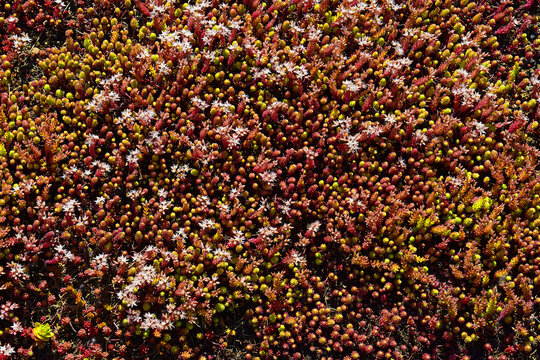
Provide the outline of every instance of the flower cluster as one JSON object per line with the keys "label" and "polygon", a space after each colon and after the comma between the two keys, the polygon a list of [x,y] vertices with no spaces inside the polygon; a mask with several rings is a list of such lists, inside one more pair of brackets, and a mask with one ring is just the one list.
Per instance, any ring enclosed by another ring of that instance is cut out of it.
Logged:
{"label": "flower cluster", "polygon": [[535,1],[416,1],[368,0],[274,1],[192,0],[186,3],[161,0],[37,1],[4,2],[0,10],[0,269],[0,360],[43,358],[68,359],[326,359],[529,359],[540,353],[540,179],[538,34],[540,18]]}

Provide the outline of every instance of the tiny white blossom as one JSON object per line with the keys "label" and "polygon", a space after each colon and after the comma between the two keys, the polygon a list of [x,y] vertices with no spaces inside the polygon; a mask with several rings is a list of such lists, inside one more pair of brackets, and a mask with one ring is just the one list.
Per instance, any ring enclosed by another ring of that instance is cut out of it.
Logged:
{"label": "tiny white blossom", "polygon": [[13,42],[13,46],[18,49],[20,49],[28,45],[31,41],[30,37],[26,33],[22,33],[19,35],[12,35],[8,38]]}
{"label": "tiny white blossom", "polygon": [[98,205],[98,206],[103,204],[106,200],[106,198],[102,196],[98,196],[95,200],[96,205]]}
{"label": "tiny white blossom", "polygon": [[173,240],[178,241],[184,242],[187,238],[187,231],[183,228],[179,228],[173,235]]}
{"label": "tiny white blossom", "polygon": [[171,71],[170,67],[164,62],[163,61],[159,63],[157,67],[157,72],[160,74],[165,76],[169,74]]}
{"label": "tiny white blossom", "polygon": [[396,116],[393,114],[388,114],[385,116],[385,120],[388,124],[392,124],[396,123],[397,119],[396,121]]}
{"label": "tiny white blossom", "polygon": [[137,189],[133,189],[127,192],[127,196],[132,200],[135,200],[139,198],[141,194],[141,190]]}
{"label": "tiny white blossom", "polygon": [[345,85],[347,91],[350,91],[351,93],[355,93],[361,90],[361,86],[350,80],[346,80],[341,84]]}
{"label": "tiny white blossom", "polygon": [[425,144],[428,139],[425,133],[424,133],[419,129],[417,129],[415,133],[415,136],[417,140],[420,144],[425,145]]}
{"label": "tiny white blossom", "polygon": [[119,266],[120,265],[124,264],[128,264],[128,258],[126,256],[122,255],[121,255],[116,258],[116,261]]}
{"label": "tiny white blossom", "polygon": [[172,201],[170,200],[166,200],[168,201],[161,201],[158,206],[159,211],[163,212],[167,211],[171,206],[172,208]]}
{"label": "tiny white blossom", "polygon": [[67,213],[72,214],[74,213],[75,208],[80,206],[79,202],[77,200],[73,199],[70,199],[64,203],[62,207],[62,210]]}
{"label": "tiny white blossom", "polygon": [[11,357],[14,353],[15,355],[15,350],[10,344],[0,345],[0,355],[1,355],[7,359]]}
{"label": "tiny white blossom", "polygon": [[262,181],[266,184],[270,185],[274,184],[277,178],[277,173],[274,171],[265,171],[259,175]]}
{"label": "tiny white blossom", "polygon": [[133,151],[132,149],[126,157],[126,160],[128,164],[138,164],[139,158],[140,153],[141,155],[141,151],[138,149],[134,149]]}
{"label": "tiny white blossom", "polygon": [[203,231],[204,230],[214,227],[217,224],[211,219],[203,219],[199,224],[199,225]]}
{"label": "tiny white blossom", "polygon": [[473,120],[470,124],[472,128],[473,134],[476,137],[478,137],[482,135],[485,135],[488,128],[487,127],[485,124],[478,121],[477,120]]}
{"label": "tiny white blossom", "polygon": [[158,191],[158,197],[163,198],[165,198],[168,194],[167,190],[166,190],[162,188],[161,187]]}
{"label": "tiny white blossom", "polygon": [[360,149],[359,140],[357,135],[353,136],[349,135],[347,138],[346,143],[348,148],[349,153],[355,154],[358,153],[359,149]]}
{"label": "tiny white blossom", "polygon": [[21,323],[17,321],[18,322],[14,322],[11,327],[11,332],[14,333],[18,333],[24,330],[24,328],[21,324]]}

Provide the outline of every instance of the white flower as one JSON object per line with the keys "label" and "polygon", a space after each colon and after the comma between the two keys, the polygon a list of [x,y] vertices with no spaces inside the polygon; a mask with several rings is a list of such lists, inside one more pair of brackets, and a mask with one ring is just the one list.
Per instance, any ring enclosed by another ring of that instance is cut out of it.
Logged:
{"label": "white flower", "polygon": [[307,36],[309,40],[319,40],[319,39],[322,35],[323,34],[321,30],[317,28],[313,25],[310,25],[308,29]]}
{"label": "white flower", "polygon": [[193,34],[190,30],[186,29],[182,29],[178,31],[180,35],[184,36],[183,37],[188,39],[193,38],[194,35]]}
{"label": "white flower", "polygon": [[21,323],[17,321],[18,322],[14,322],[11,327],[11,332],[14,333],[18,333],[24,330],[24,328],[21,324]]}
{"label": "white flower", "polygon": [[155,314],[151,313],[145,313],[143,322],[141,324],[141,329],[144,330],[157,329],[158,325],[158,320]]}
{"label": "white flower", "polygon": [[237,197],[241,195],[242,191],[240,189],[233,187],[232,187],[230,192],[229,193],[229,199],[232,200],[236,199]]}
{"label": "white flower", "polygon": [[127,195],[131,200],[135,200],[139,198],[141,194],[141,190],[137,189],[134,189],[127,192]]}
{"label": "white flower", "polygon": [[13,46],[18,49],[22,48],[28,45],[31,41],[30,37],[26,33],[22,33],[19,35],[12,35],[8,38],[13,42]]}
{"label": "white flower", "polygon": [[464,84],[460,84],[460,85],[453,89],[452,92],[455,96],[460,96],[462,101],[463,105],[470,106],[472,106],[480,100],[480,94],[479,94],[473,89],[469,88],[465,85]]}
{"label": "white flower", "polygon": [[231,210],[230,206],[229,204],[221,203],[221,202],[217,204],[217,206],[220,211],[221,212],[225,213],[229,213]]}
{"label": "white flower", "polygon": [[359,47],[364,47],[373,45],[372,44],[372,43],[367,36],[363,36],[357,39],[356,40],[356,41]]}
{"label": "white flower", "polygon": [[0,347],[0,355],[7,357],[5,358],[9,358],[15,353],[15,349],[9,344],[6,344],[1,346]]}
{"label": "white flower", "polygon": [[57,245],[54,248],[57,252],[62,253],[64,253],[66,251],[63,245],[61,244]]}
{"label": "white flower", "polygon": [[262,181],[267,184],[270,185],[274,184],[277,178],[277,173],[274,171],[265,171],[259,175]]}
{"label": "white flower", "polygon": [[240,30],[242,26],[242,22],[240,20],[232,19],[234,20],[230,20],[227,26],[231,29],[233,29]]}
{"label": "white flower", "polygon": [[139,154],[140,156],[141,152],[139,149],[135,149],[130,151],[126,158],[126,160],[128,163],[129,164],[138,164],[139,158]]}
{"label": "white flower", "polygon": [[120,96],[116,93],[112,91],[103,91],[94,96],[94,97],[86,106],[87,110],[97,113],[103,110],[105,105],[113,105],[120,100]]}
{"label": "white flower", "polygon": [[124,264],[128,264],[129,259],[126,256],[122,255],[121,255],[116,258],[116,261],[119,266],[120,265]]}
{"label": "white flower", "polygon": [[164,13],[166,10],[165,6],[161,5],[158,5],[154,3],[152,7],[152,10],[150,14],[150,18],[152,18],[152,19]]}
{"label": "white flower", "polygon": [[272,72],[267,68],[262,68],[257,70],[253,73],[253,77],[258,80],[266,76],[268,76],[272,74]]}
{"label": "white flower", "polygon": [[106,200],[106,198],[102,196],[98,196],[95,200],[96,205],[98,205],[98,206],[103,204]]}
{"label": "white flower", "polygon": [[249,129],[245,128],[247,127],[240,126],[239,127],[235,127],[233,131],[234,131],[235,134],[241,137],[242,137],[248,134],[249,133]]}
{"label": "white flower", "polygon": [[62,207],[62,210],[67,213],[72,214],[74,213],[75,207],[79,207],[80,205],[78,201],[74,199],[70,199],[64,203]]}
{"label": "white flower", "polygon": [[465,47],[477,46],[471,37],[471,34],[473,34],[469,32],[462,36],[461,41],[461,45]]}
{"label": "white flower", "polygon": [[192,103],[193,105],[201,110],[204,110],[209,106],[207,102],[203,100],[198,97],[193,97],[192,99]]}
{"label": "white flower", "polygon": [[245,236],[242,231],[236,228],[233,231],[233,237],[230,239],[233,241],[239,242],[241,244],[245,242],[246,240]]}
{"label": "white flower", "polygon": [[151,53],[150,52],[146,47],[142,47],[139,49],[139,53],[137,55],[137,59],[143,60],[148,59],[151,57]]}
{"label": "white flower", "polygon": [[345,117],[347,118],[342,118],[337,120],[333,122],[333,126],[334,128],[339,127],[344,130],[344,133],[348,133],[352,125],[352,121],[350,117]]}
{"label": "white flower", "polygon": [[299,44],[295,46],[291,49],[297,54],[302,54],[306,51],[306,47],[303,45],[301,44]]}
{"label": "white flower", "polygon": [[163,189],[165,188],[160,188],[158,191],[158,197],[163,198],[165,198],[168,194],[167,190]]}
{"label": "white flower", "polygon": [[188,165],[184,164],[183,165],[173,164],[171,167],[171,171],[174,173],[179,175],[181,177],[179,178],[184,178],[187,173],[191,170]]}
{"label": "white flower", "polygon": [[393,41],[392,44],[394,46],[394,50],[397,55],[401,56],[405,53],[404,52],[402,45],[397,41]]}
{"label": "white flower", "polygon": [[169,29],[165,29],[158,37],[161,42],[164,43],[169,43],[171,44],[180,40],[180,34],[177,32],[170,32],[170,30]]}
{"label": "white flower", "polygon": [[213,227],[217,224],[211,219],[203,219],[199,224],[202,230],[205,230]]}
{"label": "white flower", "polygon": [[10,269],[10,274],[8,275],[14,279],[27,279],[30,277],[26,274],[26,270],[25,267],[19,264],[14,262],[11,262],[7,265]]}
{"label": "white flower", "polygon": [[306,260],[299,252],[295,250],[291,250],[289,254],[291,258],[295,265],[304,265],[308,262]]}
{"label": "white flower", "polygon": [[186,232],[185,228],[179,228],[173,235],[172,239],[176,241],[180,241],[183,243],[187,238],[187,230]]}
{"label": "white flower", "polygon": [[19,308],[20,307],[18,304],[11,301],[7,301],[6,303],[0,306],[0,319],[5,320],[9,318],[9,313]]}
{"label": "white flower", "polygon": [[361,90],[361,86],[350,80],[346,80],[341,84],[345,85],[347,91],[349,91],[353,93],[357,92]]}
{"label": "white flower", "polygon": [[357,193],[352,196],[347,198],[346,202],[348,203],[352,210],[363,209],[365,208],[365,206],[362,201],[357,197],[359,196],[358,193]]}
{"label": "white flower", "polygon": [[68,251],[65,251],[64,256],[64,260],[71,261],[73,261],[75,257],[75,256],[72,252]]}
{"label": "white flower", "polygon": [[450,185],[455,186],[453,187],[458,187],[462,186],[463,182],[461,179],[454,177],[450,177],[448,181]]}
{"label": "white flower", "polygon": [[107,78],[100,81],[100,84],[109,86],[119,82],[122,80],[122,76],[119,74],[115,74]]}
{"label": "white flower", "polygon": [[307,230],[313,233],[317,233],[321,225],[322,224],[318,221],[314,221],[308,225]]}
{"label": "white flower", "polygon": [[365,130],[366,133],[371,136],[373,135],[377,136],[381,134],[382,133],[382,129],[381,127],[377,125],[371,124]]}
{"label": "white flower", "polygon": [[95,262],[96,262],[96,266],[99,270],[103,270],[109,267],[108,260],[108,255],[106,254],[100,254],[94,258]]}
{"label": "white flower", "polygon": [[469,78],[470,75],[469,72],[464,69],[459,69],[455,71],[455,74],[458,76],[466,79]]}
{"label": "white flower", "polygon": [[126,320],[130,323],[139,323],[143,320],[142,319],[140,315],[140,310],[134,309],[128,309],[126,312]]}
{"label": "white flower", "polygon": [[387,114],[385,117],[385,121],[390,124],[392,124],[396,123],[396,116],[393,114]]}
{"label": "white flower", "polygon": [[136,115],[136,120],[142,123],[150,123],[156,116],[155,110],[150,107],[144,110],[139,110]]}
{"label": "white flower", "polygon": [[417,140],[421,145],[425,145],[425,144],[428,139],[426,135],[421,131],[423,130],[417,129],[415,133],[415,136]]}
{"label": "white flower", "polygon": [[216,249],[212,252],[216,259],[221,262],[225,261],[229,261],[231,258],[231,254],[227,251],[221,248],[217,248],[219,249]]}
{"label": "white flower", "polygon": [[200,205],[203,210],[203,211],[207,209],[210,205],[211,204],[210,199],[208,196],[204,195],[200,195],[196,197],[200,203]]}
{"label": "white flower", "polygon": [[277,233],[277,229],[275,227],[271,226],[266,226],[259,229],[258,234],[262,237],[270,237],[275,234]]}
{"label": "white flower", "polygon": [[360,148],[359,142],[358,135],[353,136],[349,135],[347,138],[346,143],[349,150],[347,151],[350,153],[354,154],[358,153],[358,152]]}
{"label": "white flower", "polygon": [[157,67],[157,72],[160,74],[165,76],[169,74],[171,70],[169,66],[164,62],[163,61],[159,63]]}
{"label": "white flower", "polygon": [[87,133],[86,136],[85,144],[89,146],[90,145],[94,142],[98,141],[99,140],[99,136],[95,134]]}
{"label": "white flower", "polygon": [[472,128],[473,134],[476,137],[480,137],[481,135],[485,135],[487,130],[487,126],[484,124],[476,120],[472,120],[470,124]]}
{"label": "white flower", "polygon": [[240,140],[238,136],[237,135],[233,135],[229,137],[228,141],[227,148],[229,151],[234,149],[238,147],[240,143]]}
{"label": "white flower", "polygon": [[168,201],[163,201],[159,202],[158,208],[160,212],[164,212],[168,210],[171,206],[172,208],[172,201],[170,200],[166,200]]}

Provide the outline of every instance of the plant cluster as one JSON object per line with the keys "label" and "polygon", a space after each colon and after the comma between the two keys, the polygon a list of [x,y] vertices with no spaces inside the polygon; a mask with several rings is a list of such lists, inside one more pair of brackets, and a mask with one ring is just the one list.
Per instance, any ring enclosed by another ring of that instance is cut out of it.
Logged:
{"label": "plant cluster", "polygon": [[364,0],[233,1],[99,0],[25,0],[4,2],[0,11],[0,325],[0,359],[31,359],[39,353],[62,359],[425,359],[530,359],[540,353],[540,159],[539,137],[540,49],[538,4],[534,1]]}

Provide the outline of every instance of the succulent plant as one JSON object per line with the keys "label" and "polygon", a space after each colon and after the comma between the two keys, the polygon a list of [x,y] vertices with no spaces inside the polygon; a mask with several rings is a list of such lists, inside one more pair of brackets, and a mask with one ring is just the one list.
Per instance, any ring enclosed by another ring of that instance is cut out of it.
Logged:
{"label": "succulent plant", "polygon": [[32,328],[32,333],[37,342],[47,342],[51,340],[54,336],[54,334],[51,329],[49,324],[47,324],[35,323],[33,330]]}
{"label": "succulent plant", "polygon": [[540,47],[537,5],[532,1],[353,1],[192,1],[184,4],[159,0],[40,1],[30,0],[0,5],[0,311],[0,358],[32,358],[34,344],[58,358],[177,359],[508,359],[531,358],[537,352],[540,335],[539,263],[540,201],[538,128],[540,83],[536,60]]}

